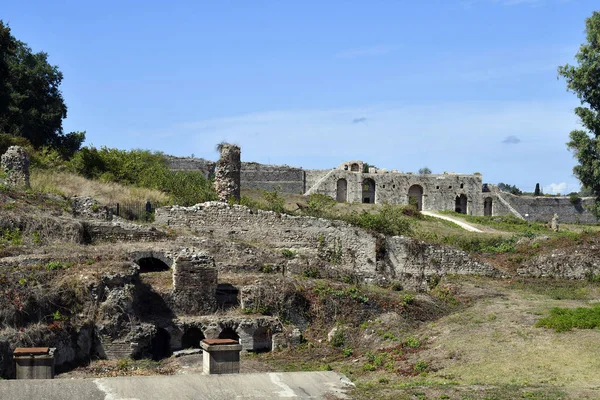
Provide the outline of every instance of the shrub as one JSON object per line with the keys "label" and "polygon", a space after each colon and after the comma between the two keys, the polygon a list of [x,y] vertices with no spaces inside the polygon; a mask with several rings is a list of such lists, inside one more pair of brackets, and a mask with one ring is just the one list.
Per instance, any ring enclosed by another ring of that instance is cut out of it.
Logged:
{"label": "shrub", "polygon": [[314,193],[309,195],[308,199],[308,203],[304,211],[307,214],[316,217],[331,217],[331,211],[337,202],[329,196],[321,194]]}
{"label": "shrub", "polygon": [[263,201],[265,202],[265,208],[270,211],[273,211],[281,213],[285,213],[284,203],[284,199],[279,193],[277,189],[272,190],[274,191],[263,191],[262,194]]}
{"label": "shrub", "polygon": [[343,355],[346,359],[347,358],[353,355],[353,351],[352,348],[349,348],[347,347],[343,349]]}
{"label": "shrub", "polygon": [[292,250],[288,249],[283,249],[281,252],[284,257],[288,259],[292,259],[296,256],[296,252]]}
{"label": "shrub", "polygon": [[419,373],[424,372],[426,372],[428,369],[429,368],[427,363],[421,360],[420,360],[416,362],[414,366],[414,371]]}
{"label": "shrub", "polygon": [[340,347],[344,346],[346,340],[345,333],[343,330],[338,328],[334,334],[330,342],[333,347]]}
{"label": "shrub", "polygon": [[385,204],[379,211],[371,213],[364,211],[360,213],[353,213],[343,218],[343,219],[352,224],[360,227],[364,229],[381,233],[392,236],[412,234],[412,222],[405,214],[405,207],[394,205]]}
{"label": "shrub", "polygon": [[574,328],[583,329],[592,329],[600,327],[600,305],[596,305],[591,308],[585,308],[581,307],[573,309],[561,308],[552,308],[548,317],[540,319],[536,324],[537,327],[543,327],[553,329],[558,332],[570,331]]}
{"label": "shrub", "polygon": [[421,341],[417,338],[412,336],[408,338],[407,338],[404,343],[404,346],[412,348],[417,348],[421,346]]}

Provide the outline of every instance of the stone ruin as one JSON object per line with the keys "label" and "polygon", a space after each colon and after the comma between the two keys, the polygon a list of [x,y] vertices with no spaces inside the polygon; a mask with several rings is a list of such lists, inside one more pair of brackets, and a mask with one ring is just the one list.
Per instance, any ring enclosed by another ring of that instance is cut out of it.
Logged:
{"label": "stone ruin", "polygon": [[19,146],[12,146],[1,156],[1,167],[6,176],[5,182],[8,187],[26,189],[30,188],[29,173],[30,160],[27,154],[23,148]]}
{"label": "stone ruin", "polygon": [[220,152],[220,158],[216,166],[214,187],[219,200],[227,202],[230,199],[240,201],[241,173],[241,151],[239,146],[226,143],[223,143],[217,146]]}
{"label": "stone ruin", "polygon": [[214,259],[206,253],[192,253],[190,254],[183,254],[178,257],[173,264],[173,299],[175,307],[178,311],[191,314],[204,313],[212,313],[216,308],[216,300],[215,295],[217,287],[217,272]]}

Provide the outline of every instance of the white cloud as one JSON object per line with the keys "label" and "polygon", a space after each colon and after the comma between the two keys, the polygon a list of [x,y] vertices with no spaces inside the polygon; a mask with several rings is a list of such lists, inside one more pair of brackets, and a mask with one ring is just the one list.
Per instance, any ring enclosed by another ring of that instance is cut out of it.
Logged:
{"label": "white cloud", "polygon": [[549,194],[566,194],[568,185],[565,181],[560,183],[552,183],[548,185],[543,187],[544,193]]}

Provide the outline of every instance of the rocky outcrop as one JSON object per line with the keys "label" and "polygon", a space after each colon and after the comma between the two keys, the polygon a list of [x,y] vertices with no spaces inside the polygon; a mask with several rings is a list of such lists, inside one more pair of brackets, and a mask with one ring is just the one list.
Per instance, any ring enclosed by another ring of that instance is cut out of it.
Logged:
{"label": "rocky outcrop", "polygon": [[12,146],[1,156],[1,166],[2,170],[6,175],[5,181],[7,186],[20,189],[27,189],[30,187],[29,176],[29,167],[30,163],[28,155],[22,147],[18,146]]}

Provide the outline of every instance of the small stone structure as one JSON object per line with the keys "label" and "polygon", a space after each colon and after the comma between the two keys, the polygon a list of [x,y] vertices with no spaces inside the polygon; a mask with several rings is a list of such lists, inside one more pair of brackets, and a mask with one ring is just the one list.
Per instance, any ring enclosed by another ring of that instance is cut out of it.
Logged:
{"label": "small stone structure", "polygon": [[220,201],[227,201],[231,198],[238,201],[240,200],[241,175],[241,152],[239,146],[226,143],[222,143],[217,147],[220,151],[220,158],[217,164],[215,174],[215,190]]}
{"label": "small stone structure", "polygon": [[14,188],[27,189],[30,187],[29,174],[29,168],[30,162],[26,152],[21,146],[12,146],[1,156],[1,163],[2,171],[7,174],[6,179],[6,184],[10,187]]}
{"label": "small stone structure", "polygon": [[240,352],[243,346],[236,341],[231,339],[204,339],[201,343],[201,347],[203,350],[203,372],[206,374],[220,374],[239,373],[240,367]]}
{"label": "small stone structure", "polygon": [[13,358],[15,362],[16,370],[16,379],[53,379],[55,362],[54,357],[54,350],[47,347],[35,347],[31,348],[16,348],[13,354]]}
{"label": "small stone structure", "polygon": [[551,221],[550,222],[550,226],[551,228],[554,232],[558,232],[559,230],[558,214],[555,213]]}
{"label": "small stone structure", "polygon": [[98,201],[91,197],[85,196],[73,196],[71,199],[72,212],[75,217],[86,218],[98,219],[103,220],[112,220],[112,214],[111,210],[107,207],[101,205]]}
{"label": "small stone structure", "polygon": [[218,274],[214,259],[210,256],[204,253],[188,254],[184,253],[178,257],[173,264],[173,301],[176,309],[184,313],[189,314],[212,313],[216,308],[216,294]]}

